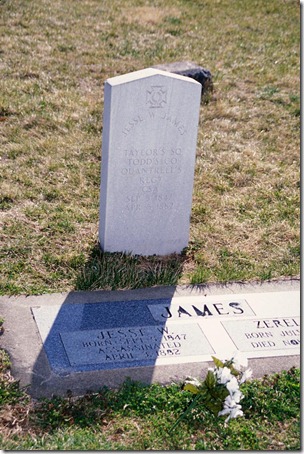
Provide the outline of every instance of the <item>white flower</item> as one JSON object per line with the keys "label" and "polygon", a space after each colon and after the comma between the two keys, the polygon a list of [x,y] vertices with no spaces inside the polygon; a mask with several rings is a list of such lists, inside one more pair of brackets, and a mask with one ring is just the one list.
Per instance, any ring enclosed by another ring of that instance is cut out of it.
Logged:
{"label": "white flower", "polygon": [[219,412],[218,415],[219,416],[228,414],[228,416],[225,421],[225,423],[229,421],[229,419],[231,419],[235,418],[239,416],[243,416],[243,412],[241,409],[241,405],[237,404],[233,398],[230,395],[226,397],[224,404],[224,409]]}
{"label": "white flower", "polygon": [[242,375],[240,382],[240,384],[244,383],[244,382],[250,378],[251,378],[252,374],[253,373],[251,369],[250,368],[246,370]]}
{"label": "white flower", "polygon": [[240,403],[244,396],[240,390],[239,386],[252,376],[252,371],[250,368],[242,372],[240,368],[248,366],[248,358],[242,353],[238,351],[233,354],[232,359],[224,363],[213,358],[215,363],[224,365],[225,363],[229,365],[229,367],[226,366],[222,367],[217,366],[214,368],[209,368],[208,371],[213,373],[218,385],[225,385],[229,393],[226,397],[223,403],[223,409],[218,412],[218,416],[224,415],[228,415],[225,421],[225,424],[231,419],[244,415]]}
{"label": "white flower", "polygon": [[225,398],[224,405],[224,410],[225,408],[228,409],[226,408],[230,409],[233,408],[236,404],[236,403],[232,397],[233,396],[229,395]]}
{"label": "white flower", "polygon": [[230,394],[232,394],[236,392],[239,388],[238,382],[235,376],[232,376],[230,380],[226,385],[226,387]]}
{"label": "white flower", "polygon": [[248,367],[248,360],[247,356],[243,353],[239,351],[236,351],[233,355],[233,357],[232,358],[234,367],[238,370],[243,367],[243,368]]}
{"label": "white flower", "polygon": [[242,412],[241,407],[242,406],[238,405],[237,406],[233,408],[230,414],[230,417],[227,419],[230,419],[235,418],[239,416],[243,416],[243,410]]}
{"label": "white flower", "polygon": [[224,405],[224,409],[227,408],[231,409],[236,407],[237,406],[241,407],[239,404],[239,402],[243,397],[242,393],[237,393],[237,394],[233,396],[229,395],[225,398]]}
{"label": "white flower", "polygon": [[189,376],[185,379],[185,383],[190,383],[196,386],[200,386],[201,384],[201,383],[198,379],[194,377]]}
{"label": "white flower", "polygon": [[242,400],[244,396],[240,390],[237,390],[234,394],[233,392],[233,396],[232,396],[234,401],[237,403],[238,403]]}
{"label": "white flower", "polygon": [[229,408],[224,408],[223,410],[219,411],[218,416],[220,416],[228,414],[230,415],[231,409]]}
{"label": "white flower", "polygon": [[224,368],[220,368],[218,371],[218,383],[223,384],[225,384],[230,381],[233,377],[229,368],[225,367]]}
{"label": "white flower", "polygon": [[229,419],[231,418],[235,418],[238,416],[243,416],[243,412],[240,405],[236,405],[235,407],[231,408],[225,408],[218,413],[218,416],[225,415],[225,414],[229,414]]}

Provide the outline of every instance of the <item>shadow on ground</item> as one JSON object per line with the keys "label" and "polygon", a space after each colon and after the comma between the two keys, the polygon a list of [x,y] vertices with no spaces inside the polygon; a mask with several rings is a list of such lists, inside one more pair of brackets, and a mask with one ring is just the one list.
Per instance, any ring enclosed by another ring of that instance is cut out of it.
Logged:
{"label": "shadow on ground", "polygon": [[[45,396],[51,393],[64,394],[70,388],[76,395],[91,390],[96,390],[103,386],[119,386],[127,377],[147,383],[152,383],[155,377],[155,362],[159,355],[166,356],[179,355],[179,348],[170,341],[173,336],[166,326],[166,322],[169,317],[172,298],[183,270],[186,254],[173,254],[166,256],[153,256],[145,257],[128,253],[113,253],[103,252],[97,243],[93,248],[89,257],[77,276],[74,291],[67,294],[60,307],[46,308],[42,306],[32,309],[36,323],[45,329],[44,347],[39,354],[33,370],[31,388],[32,394],[36,396]],[[161,316],[155,319],[153,315],[153,309],[161,306]]]}
{"label": "shadow on ground", "polygon": [[[176,287],[172,286],[167,288],[140,289],[135,292],[131,290],[117,291],[69,292],[60,305],[51,306],[41,305],[32,308],[33,315],[41,331],[44,348],[40,350],[33,369],[30,393],[35,397],[45,397],[53,395],[65,395],[69,389],[76,395],[82,395],[86,392],[100,390],[103,386],[118,387],[127,378],[149,384],[155,380],[155,363],[158,357],[170,357],[180,355],[181,341],[172,341],[177,334],[165,325],[169,317],[171,303]],[[168,370],[161,373],[164,378],[164,373],[172,374],[168,365]],[[152,314],[160,311],[159,317]]]}

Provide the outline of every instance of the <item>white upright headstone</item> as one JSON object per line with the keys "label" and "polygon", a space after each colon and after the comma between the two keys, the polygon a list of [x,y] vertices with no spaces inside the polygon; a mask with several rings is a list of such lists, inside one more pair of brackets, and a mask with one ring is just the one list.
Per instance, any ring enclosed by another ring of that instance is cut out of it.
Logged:
{"label": "white upright headstone", "polygon": [[109,79],[105,82],[100,205],[100,216],[99,237],[101,248],[108,252],[128,252],[141,255],[163,255],[180,252],[188,245],[197,135],[201,90],[201,85],[192,79],[159,70],[149,68]]}

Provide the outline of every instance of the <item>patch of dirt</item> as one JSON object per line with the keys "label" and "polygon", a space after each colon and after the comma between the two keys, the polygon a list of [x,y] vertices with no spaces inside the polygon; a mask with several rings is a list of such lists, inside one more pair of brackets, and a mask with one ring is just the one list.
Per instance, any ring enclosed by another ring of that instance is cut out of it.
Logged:
{"label": "patch of dirt", "polygon": [[159,24],[166,16],[170,16],[179,17],[181,12],[175,8],[159,8],[151,6],[141,6],[143,7],[129,8],[125,8],[122,15],[123,19],[130,23],[134,22],[143,25],[151,24],[154,25]]}

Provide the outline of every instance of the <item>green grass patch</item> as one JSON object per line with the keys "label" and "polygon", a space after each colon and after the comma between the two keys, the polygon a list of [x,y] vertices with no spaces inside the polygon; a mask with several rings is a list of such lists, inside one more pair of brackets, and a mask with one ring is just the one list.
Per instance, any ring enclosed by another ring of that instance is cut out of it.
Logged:
{"label": "green grass patch", "polygon": [[87,394],[81,397],[74,397],[70,394],[66,397],[56,397],[32,401],[12,378],[9,373],[9,358],[2,350],[0,357],[0,424],[1,432],[0,439],[2,448],[6,450],[206,450],[300,450],[300,370],[293,368],[287,371],[246,382],[241,388],[245,396],[241,403],[245,415],[224,424],[225,417],[219,418],[211,413],[199,401],[192,411],[172,430],[174,424],[192,402],[193,396],[189,391],[182,391],[181,384],[175,383],[165,386],[157,384],[146,385],[128,380],[118,389],[101,388],[99,392]]}
{"label": "green grass patch", "polygon": [[170,285],[177,284],[182,273],[182,266],[186,256],[174,254],[165,258],[156,256],[150,257],[134,256],[124,253],[105,253],[100,251],[98,246],[93,251],[89,260],[82,269],[82,272],[78,275],[75,286],[80,290],[94,290],[101,288],[109,290],[124,289],[130,288],[134,289],[144,287],[151,287],[155,285]]}

